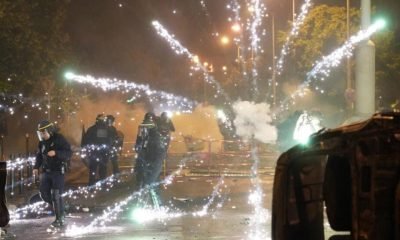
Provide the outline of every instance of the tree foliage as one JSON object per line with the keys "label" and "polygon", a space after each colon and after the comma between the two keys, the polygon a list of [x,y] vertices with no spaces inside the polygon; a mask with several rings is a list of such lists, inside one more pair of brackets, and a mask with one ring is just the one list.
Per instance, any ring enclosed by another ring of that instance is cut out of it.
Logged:
{"label": "tree foliage", "polygon": [[388,109],[391,104],[397,100],[400,100],[398,89],[400,89],[400,46],[395,40],[395,36],[394,32],[390,31],[387,31],[377,34],[372,38],[375,43],[376,49],[376,77],[377,95],[379,98],[379,108],[383,108]]}
{"label": "tree foliage", "polygon": [[[346,8],[326,5],[320,5],[312,8],[299,31],[299,35],[292,40],[290,53],[285,63],[286,71],[283,75],[283,78],[290,79],[295,79],[301,82],[305,79],[307,72],[311,70],[316,61],[321,59],[321,57],[329,54],[342,45],[347,40],[346,27]],[[399,76],[400,68],[400,62],[399,47],[395,45],[394,33],[388,30],[383,32],[376,33],[372,38],[376,46],[376,72],[377,92],[384,98],[393,100],[399,94],[394,91],[399,87],[400,80]],[[325,95],[325,100],[331,97],[336,101],[343,98],[343,93],[346,87],[345,74],[346,68],[345,59],[342,59],[342,65],[332,71],[330,78],[323,83],[328,95]],[[358,9],[350,9],[350,37],[360,30],[360,13]],[[289,33],[281,32],[279,40],[282,44]],[[354,70],[354,59],[351,59],[351,66]],[[354,71],[352,74],[354,81]]]}
{"label": "tree foliage", "polygon": [[[325,5],[319,5],[310,10],[310,11],[299,31],[298,36],[292,40],[290,56],[288,61],[295,65],[295,72],[299,72],[304,74],[311,69],[315,61],[319,59],[324,55],[328,54],[336,48],[344,43],[347,37],[346,30],[346,8],[342,7],[336,7]],[[350,15],[351,21],[350,32],[355,33],[358,28],[358,11],[351,9]],[[286,39],[287,33],[284,32],[280,34],[280,40],[281,44]]]}
{"label": "tree foliage", "polygon": [[66,0],[54,0],[50,1],[42,0],[33,1],[17,0],[4,0],[0,2],[0,50],[1,54],[0,63],[0,91],[10,91],[17,90],[25,92],[30,92],[37,82],[45,78],[51,78],[65,58],[67,50],[66,43],[69,40],[67,34],[63,32],[63,27],[66,7],[68,3]]}

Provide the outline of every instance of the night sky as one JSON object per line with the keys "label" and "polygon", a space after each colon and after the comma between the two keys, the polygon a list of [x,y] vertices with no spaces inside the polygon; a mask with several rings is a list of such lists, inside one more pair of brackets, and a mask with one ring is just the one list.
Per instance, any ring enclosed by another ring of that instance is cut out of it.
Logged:
{"label": "night sky", "polygon": [[[226,4],[232,1],[220,0],[205,0],[206,10],[201,5],[199,0],[98,0],[94,1],[80,0],[72,0],[68,11],[67,28],[74,53],[80,62],[79,66],[74,66],[80,73],[119,78],[144,83],[148,82],[155,88],[173,92],[187,91],[187,81],[189,70],[189,66],[185,57],[174,54],[165,40],[158,36],[151,25],[151,21],[158,20],[186,47],[205,61],[211,62],[216,66],[228,65],[234,58],[236,50],[234,46],[222,48],[216,37],[212,36],[213,32],[225,33],[229,31],[230,24],[226,19],[233,14],[226,9]],[[269,12],[274,13],[278,30],[288,29],[288,21],[291,17],[291,8],[292,0],[268,0],[266,4]],[[395,20],[400,9],[400,0],[375,0],[373,2],[379,15],[389,16],[391,29],[399,29],[399,24]],[[346,0],[318,0],[316,4],[325,3],[335,5],[346,4]],[[360,4],[360,0],[351,0],[351,5],[357,8]],[[270,36],[268,32],[266,40],[270,42]],[[301,3],[296,0],[297,8]]]}

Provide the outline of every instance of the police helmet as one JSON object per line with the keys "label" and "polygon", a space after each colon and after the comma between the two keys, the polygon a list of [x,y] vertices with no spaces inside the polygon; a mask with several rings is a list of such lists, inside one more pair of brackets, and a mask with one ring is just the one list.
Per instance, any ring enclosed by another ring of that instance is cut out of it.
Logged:
{"label": "police helmet", "polygon": [[103,124],[106,120],[106,116],[103,114],[98,114],[96,118],[96,123],[100,123],[103,122]]}
{"label": "police helmet", "polygon": [[167,112],[162,112],[160,116],[160,117],[165,119],[169,117]]}
{"label": "police helmet", "polygon": [[54,124],[54,123],[51,122],[47,120],[43,120],[39,122],[37,130],[40,131],[45,131],[45,130],[50,134],[52,134],[56,132],[56,128]]}
{"label": "police helmet", "polygon": [[[40,141],[45,140],[49,137],[53,135],[57,130],[57,129],[53,123],[47,120],[41,120],[43,121],[39,122],[37,129],[37,135]],[[47,134],[47,138],[46,136]]]}
{"label": "police helmet", "polygon": [[107,115],[107,118],[106,116],[108,123],[112,124],[113,122],[114,124],[115,118],[113,115]]}
{"label": "police helmet", "polygon": [[144,121],[149,122],[151,122],[155,120],[155,114],[152,112],[147,112],[144,117]]}

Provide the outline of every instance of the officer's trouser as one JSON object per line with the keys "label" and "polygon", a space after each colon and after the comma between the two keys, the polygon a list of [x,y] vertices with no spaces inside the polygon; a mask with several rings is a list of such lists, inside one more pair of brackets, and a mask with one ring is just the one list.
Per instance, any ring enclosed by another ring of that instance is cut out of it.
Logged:
{"label": "officer's trouser", "polygon": [[107,174],[107,166],[108,158],[107,153],[103,152],[97,152],[99,153],[94,153],[89,156],[89,178],[88,185],[90,186],[96,183],[96,179],[97,169],[98,169],[99,180],[102,180],[106,178]]}
{"label": "officer's trouser", "polygon": [[63,201],[61,196],[63,192],[64,186],[64,176],[65,175],[60,172],[53,172],[55,171],[47,172],[45,171],[41,176],[41,180],[39,190],[40,188],[40,195],[43,200],[53,206],[53,208],[56,214],[62,214],[64,211],[64,206]]}

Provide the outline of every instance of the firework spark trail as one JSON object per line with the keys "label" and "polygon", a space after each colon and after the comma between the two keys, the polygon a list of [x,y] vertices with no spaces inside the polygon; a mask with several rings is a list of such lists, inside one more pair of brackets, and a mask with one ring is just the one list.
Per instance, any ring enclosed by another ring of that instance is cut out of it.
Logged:
{"label": "firework spark trail", "polygon": [[7,171],[19,170],[25,166],[27,164],[31,164],[35,161],[35,157],[28,157],[26,158],[18,158],[11,160],[7,160]]}
{"label": "firework spark trail", "polygon": [[260,3],[260,0],[252,0],[251,2],[251,6],[254,11],[253,21],[252,21],[250,29],[251,33],[251,38],[250,36],[252,51],[255,53],[253,54],[257,54],[259,49],[260,38],[258,34],[258,28],[261,26],[262,22],[263,8]]}
{"label": "firework spark trail", "polygon": [[248,239],[251,240],[265,239],[269,239],[268,234],[265,229],[265,223],[270,217],[267,210],[263,208],[263,202],[262,200],[264,196],[260,180],[258,176],[258,170],[259,158],[257,152],[258,152],[256,147],[253,143],[252,146],[251,155],[254,161],[251,170],[254,178],[252,181],[254,185],[254,189],[251,192],[249,196],[249,204],[253,205],[254,209],[250,223],[250,229],[248,235]]}
{"label": "firework spark trail", "polygon": [[178,169],[164,179],[163,181],[151,184],[151,185],[144,188],[139,191],[135,192],[126,198],[124,200],[114,204],[112,208],[111,207],[107,208],[101,216],[97,217],[88,225],[84,227],[80,227],[75,225],[72,226],[67,229],[65,235],[68,236],[75,236],[80,235],[94,231],[95,231],[96,227],[104,227],[106,223],[116,219],[116,216],[123,211],[125,206],[132,201],[136,199],[146,192],[152,188],[162,184],[165,186],[171,184],[175,176],[179,175],[182,170],[184,166],[186,161],[190,159],[189,157],[182,159]]}
{"label": "firework spark trail", "polygon": [[[15,173],[15,171],[23,171],[23,170],[26,166],[27,165],[33,166],[35,159],[34,157],[20,158],[20,157],[15,159],[6,161],[7,166],[6,170],[12,173]],[[10,190],[11,188],[11,192],[12,196],[14,194],[13,189],[17,186],[24,185],[28,185],[33,182],[34,177],[25,178],[20,176],[21,180],[9,184],[5,186],[5,190]]]}
{"label": "firework spark trail", "polygon": [[301,6],[301,10],[299,15],[297,16],[292,28],[289,34],[286,38],[285,42],[281,50],[279,59],[277,62],[276,68],[272,70],[275,71],[276,75],[280,75],[282,73],[284,65],[284,59],[289,52],[290,48],[290,44],[293,38],[297,36],[298,36],[300,27],[304,24],[304,21],[309,12],[309,10],[313,4],[311,0],[306,0],[304,4]]}
{"label": "firework spark trail", "polygon": [[[175,96],[174,94],[161,91],[153,90],[147,85],[142,84],[138,84],[124,80],[113,79],[105,78],[94,78],[93,76],[87,75],[86,76],[69,73],[66,78],[71,81],[75,81],[84,84],[90,84],[96,88],[99,88],[105,91],[113,90],[120,91],[127,93],[131,91],[135,91],[137,95],[133,98],[139,98],[143,96],[149,98],[151,102],[161,102],[166,105],[170,107],[176,107],[180,110],[187,110],[191,111],[197,105],[197,101],[192,101],[184,97],[180,96]],[[144,95],[140,95],[141,92]]]}
{"label": "firework spark trail", "polygon": [[[185,55],[190,59],[188,60],[193,61],[194,58],[195,60],[195,55],[192,54],[187,48],[183,47],[181,43],[177,40],[175,39],[174,35],[170,34],[158,21],[153,21],[152,24],[153,26],[156,30],[158,35],[159,35],[168,42],[171,47],[171,49],[175,51],[176,54],[181,55]],[[209,84],[216,87],[217,94],[220,95],[224,96],[225,100],[227,100],[230,104],[230,98],[222,88],[220,84],[215,80],[213,76],[209,74],[206,68],[199,62],[193,62],[195,63],[197,68],[202,70],[202,71],[204,75],[204,80]]]}
{"label": "firework spark trail", "polygon": [[[27,119],[32,110],[43,111],[47,114],[47,110],[51,107],[48,102],[48,97],[36,98],[26,97],[22,95],[24,94],[10,94],[0,93],[0,111],[5,112],[11,115],[13,115],[19,110],[22,108],[25,111],[27,111],[27,113],[25,113],[24,118]],[[27,106],[32,108],[31,109],[25,110],[24,107],[26,108]],[[58,107],[55,107],[55,109],[61,109],[59,105]],[[48,94],[47,92],[46,95]]]}
{"label": "firework spark trail", "polygon": [[136,210],[135,215],[137,215],[136,219],[141,223],[149,222],[155,220],[165,223],[165,220],[169,220],[186,216],[201,217],[206,216],[210,212],[209,209],[212,204],[216,201],[217,197],[220,197],[222,201],[217,204],[213,212],[215,212],[222,207],[225,199],[220,196],[221,192],[221,188],[224,183],[223,176],[221,176],[217,184],[213,187],[213,191],[208,198],[208,202],[203,206],[201,210],[193,212],[177,212],[171,211],[171,209],[167,207],[161,207],[160,209],[144,208]]}
{"label": "firework spark trail", "polygon": [[232,10],[234,14],[234,18],[236,23],[240,22],[240,6],[237,0],[232,0]]}
{"label": "firework spark trail", "polygon": [[[62,198],[71,198],[76,200],[78,196],[83,195],[84,198],[95,198],[96,194],[102,191],[108,191],[117,183],[121,183],[121,180],[117,179],[113,174],[105,179],[97,182],[93,185],[84,187],[80,187],[75,190],[70,190],[62,194]],[[41,201],[36,203],[27,205],[23,207],[15,209],[15,210],[10,212],[10,216],[12,220],[15,220],[27,217],[28,214],[32,214],[41,215],[46,211],[47,205],[44,201]],[[125,171],[120,174],[120,176],[127,176],[131,175],[130,171]]]}
{"label": "firework spark trail", "polygon": [[[121,182],[120,178],[116,178],[114,174],[105,179],[101,180],[90,186],[80,187],[75,190],[70,190],[62,194],[62,198],[68,198],[77,199],[77,197],[83,195],[84,199],[90,198],[94,198],[96,194],[102,191],[108,191],[118,183],[122,183]],[[39,203],[32,204],[16,209],[10,213],[11,219],[15,220],[18,219],[25,218],[29,214],[34,214],[38,215],[43,214],[46,209],[47,205],[44,201],[37,202]],[[32,166],[35,159],[33,156],[28,158],[18,158],[13,161],[9,160],[7,166],[7,170],[20,170],[26,163],[30,163]],[[80,151],[82,157],[89,152],[95,149],[104,148],[104,146],[97,146],[91,145],[84,148]],[[30,182],[34,182],[35,177],[31,177],[23,180],[14,184],[16,186],[20,183]],[[123,171],[120,175],[120,177],[132,175],[130,171]],[[10,188],[13,186],[9,186],[6,188]]]}
{"label": "firework spark trail", "polygon": [[213,202],[215,201],[216,197],[220,195],[220,189],[221,187],[224,183],[224,178],[222,175],[221,177],[216,185],[214,186],[213,191],[210,197],[209,196],[209,200],[206,205],[203,206],[202,210],[195,212],[191,215],[196,216],[197,216],[201,217],[206,215],[208,212],[208,210]]}
{"label": "firework spark trail", "polygon": [[262,23],[262,16],[263,16],[266,9],[265,8],[260,2],[260,0],[251,0],[251,6],[253,10],[254,8],[254,13],[252,21],[250,28],[251,35],[250,36],[251,43],[252,59],[253,57],[252,64],[252,77],[253,91],[254,89],[256,96],[258,93],[258,86],[257,79],[258,77],[257,64],[255,60],[258,54],[260,39],[259,35],[258,30]]}
{"label": "firework spark trail", "polygon": [[10,217],[11,221],[13,221],[26,217],[26,215],[33,212],[36,213],[44,213],[46,208],[48,207],[48,204],[42,201],[39,202],[27,205],[10,212]]}
{"label": "firework spark trail", "polygon": [[206,4],[204,0],[200,0],[200,4],[202,8],[202,9],[204,12],[210,25],[212,26],[213,30],[213,32],[216,32],[216,28],[214,23],[213,25],[213,22],[208,10]]}
{"label": "firework spark trail", "polygon": [[[381,22],[377,22],[373,24],[366,30],[361,30],[356,34],[351,37],[340,47],[335,50],[330,54],[326,56],[323,56],[321,60],[315,62],[314,66],[311,71],[307,73],[305,82],[299,86],[299,88],[289,97],[283,100],[280,105],[280,111],[283,111],[288,108],[288,102],[304,94],[304,89],[311,85],[312,80],[316,79],[320,76],[322,76],[319,80],[324,81],[326,76],[327,78],[330,73],[332,68],[336,67],[340,64],[342,59],[346,57],[348,58],[352,56],[354,50],[356,45],[362,41],[367,39],[383,27]],[[317,86],[315,89],[321,93],[325,91]]]}

